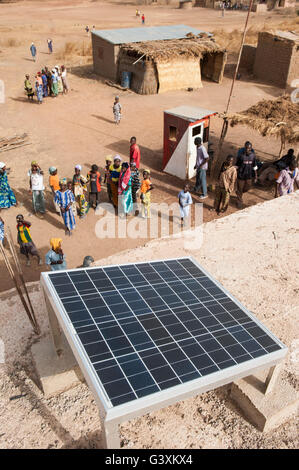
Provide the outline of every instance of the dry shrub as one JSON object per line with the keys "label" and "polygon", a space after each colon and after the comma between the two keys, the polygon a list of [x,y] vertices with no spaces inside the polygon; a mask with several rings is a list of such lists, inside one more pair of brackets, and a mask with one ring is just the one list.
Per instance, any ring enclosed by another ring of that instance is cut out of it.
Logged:
{"label": "dry shrub", "polygon": [[84,42],[78,41],[76,42],[66,42],[63,48],[58,51],[56,55],[57,59],[68,59],[72,58],[76,56],[82,56],[91,57],[92,55],[92,49],[91,44],[90,42],[86,43]]}
{"label": "dry shrub", "polygon": [[17,47],[21,45],[21,42],[18,40],[14,38],[8,38],[4,39],[1,39],[0,42],[0,46],[5,47]]}
{"label": "dry shrub", "polygon": [[[245,44],[256,45],[258,40],[258,32],[268,32],[277,30],[288,31],[293,31],[299,33],[299,18],[294,18],[277,24],[268,25],[252,26],[247,30],[245,41]],[[242,34],[241,30],[234,29],[233,31],[229,32],[222,30],[218,30],[213,33],[216,41],[218,45],[227,49],[231,53],[237,53],[239,50],[241,44]]]}

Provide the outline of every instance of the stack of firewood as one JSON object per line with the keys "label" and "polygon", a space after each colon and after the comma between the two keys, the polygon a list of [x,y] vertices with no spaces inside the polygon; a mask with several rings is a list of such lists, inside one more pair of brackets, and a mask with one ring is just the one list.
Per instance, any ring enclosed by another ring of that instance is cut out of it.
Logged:
{"label": "stack of firewood", "polygon": [[16,135],[12,137],[8,138],[0,138],[0,152],[2,152],[15,149],[16,148],[27,145],[31,145],[28,138],[28,134],[25,133],[21,135]]}

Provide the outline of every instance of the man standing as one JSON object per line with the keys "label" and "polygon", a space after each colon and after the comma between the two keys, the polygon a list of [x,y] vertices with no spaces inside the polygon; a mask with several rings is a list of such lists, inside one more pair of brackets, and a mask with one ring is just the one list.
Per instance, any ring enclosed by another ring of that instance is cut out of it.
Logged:
{"label": "man standing", "polygon": [[207,198],[207,189],[206,174],[208,167],[208,161],[209,157],[208,153],[206,149],[202,143],[202,139],[198,136],[194,141],[197,148],[197,154],[196,163],[194,169],[196,169],[196,184],[194,188],[195,191],[198,192],[200,186],[202,190],[202,194],[199,198],[202,200]]}
{"label": "man standing", "polygon": [[140,149],[136,142],[136,137],[131,137],[130,142],[130,165],[133,161],[136,165],[136,168],[139,169],[140,165],[140,157],[141,159]]}
{"label": "man standing", "polygon": [[236,165],[237,167],[237,192],[236,190],[237,198],[237,207],[242,209],[243,201],[243,193],[247,192],[250,188],[252,184],[252,179],[254,175],[254,181],[257,182],[257,171],[256,156],[252,148],[252,144],[250,142],[246,142],[244,151],[238,153]]}
{"label": "man standing", "polygon": [[20,246],[20,252],[26,256],[27,260],[26,265],[30,267],[30,261],[29,254],[37,257],[39,265],[42,265],[42,261],[35,245],[31,237],[30,231],[31,223],[24,220],[23,214],[22,216],[21,214],[16,217],[17,223],[17,229],[18,233],[17,238],[18,243]]}
{"label": "man standing", "polygon": [[36,61],[36,55],[37,51],[36,47],[32,41],[32,43],[30,47],[31,54],[34,61]]}
{"label": "man standing", "polygon": [[31,161],[31,168],[28,173],[30,189],[29,192],[32,196],[33,208],[36,215],[40,214],[39,215],[40,218],[44,218],[43,215],[45,212],[44,186],[43,177],[43,172],[40,167],[36,161]]}

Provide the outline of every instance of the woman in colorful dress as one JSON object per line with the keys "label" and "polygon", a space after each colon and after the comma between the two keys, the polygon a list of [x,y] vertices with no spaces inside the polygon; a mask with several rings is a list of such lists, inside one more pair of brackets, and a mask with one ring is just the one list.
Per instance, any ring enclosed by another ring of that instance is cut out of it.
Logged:
{"label": "woman in colorful dress", "polygon": [[73,177],[73,189],[75,198],[77,201],[79,205],[79,216],[81,219],[85,218],[87,214],[89,209],[89,205],[87,199],[87,178],[81,175],[81,169],[82,169],[81,165],[76,165],[75,168],[75,173]]}
{"label": "woman in colorful dress", "polygon": [[67,179],[63,178],[60,182],[60,190],[56,191],[55,198],[55,202],[59,205],[66,229],[64,234],[71,236],[73,230],[76,224],[74,214],[72,208],[72,204],[75,200],[73,192],[67,189]]}
{"label": "woman in colorful dress", "polygon": [[126,215],[131,212],[132,212],[133,208],[132,191],[132,186],[131,171],[129,163],[123,161],[121,168],[118,184],[118,191],[119,199],[120,211],[122,215]]}
{"label": "woman in colorful dress", "polygon": [[16,198],[13,191],[12,191],[8,182],[7,174],[6,165],[4,162],[0,162],[0,209],[7,209],[11,207],[12,206],[17,206],[17,203]]}
{"label": "woman in colorful dress", "polygon": [[121,169],[121,157],[117,154],[114,158],[114,162],[110,165],[109,169],[110,173],[110,184],[112,201],[113,205],[117,212],[118,204],[118,182]]}

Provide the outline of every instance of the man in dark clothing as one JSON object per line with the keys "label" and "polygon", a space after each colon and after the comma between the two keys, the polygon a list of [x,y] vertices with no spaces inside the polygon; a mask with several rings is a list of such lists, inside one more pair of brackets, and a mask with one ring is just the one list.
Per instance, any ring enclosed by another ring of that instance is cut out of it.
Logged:
{"label": "man in dark clothing", "polygon": [[254,175],[254,181],[257,182],[257,172],[256,155],[252,149],[252,145],[250,142],[246,142],[245,150],[238,155],[236,164],[237,168],[237,192],[236,190],[237,198],[237,207],[242,209],[243,200],[242,202],[243,193],[247,192],[251,187],[253,175]]}
{"label": "man in dark clothing", "polygon": [[46,67],[43,69],[45,70],[45,74],[47,78],[48,94],[48,96],[52,96],[53,92],[52,91],[52,75],[50,70]]}
{"label": "man in dark clothing", "polygon": [[287,168],[295,162],[294,149],[289,149],[286,155],[283,156],[283,157],[276,161],[274,163],[277,169],[281,170],[280,171],[285,169]]}

